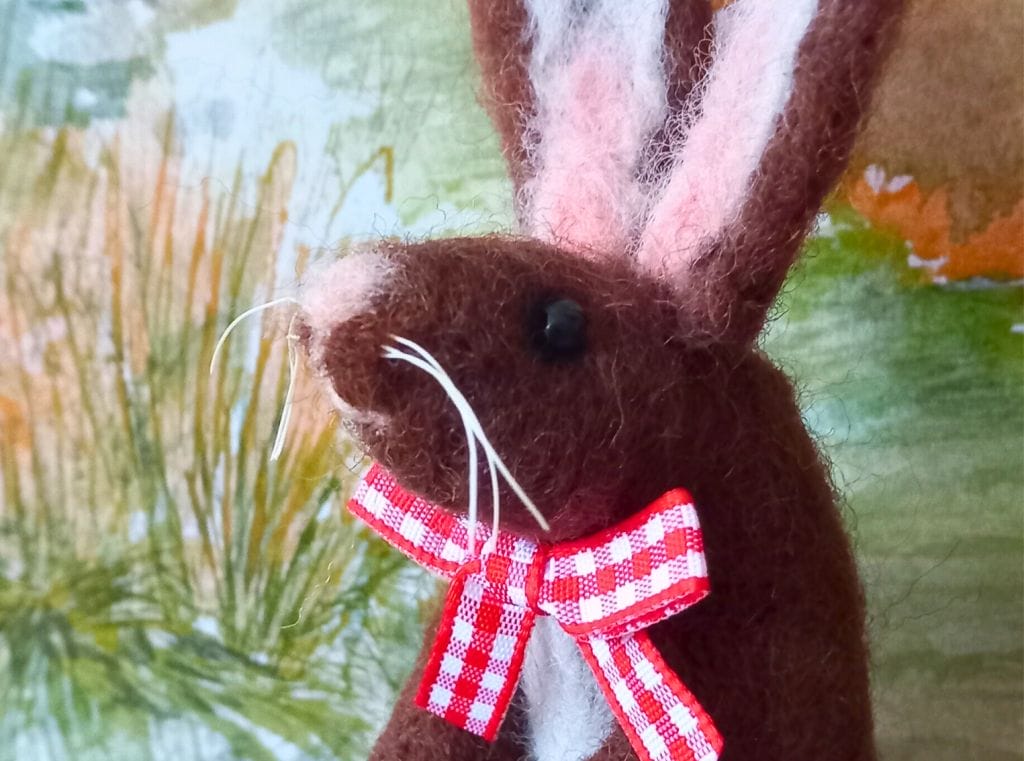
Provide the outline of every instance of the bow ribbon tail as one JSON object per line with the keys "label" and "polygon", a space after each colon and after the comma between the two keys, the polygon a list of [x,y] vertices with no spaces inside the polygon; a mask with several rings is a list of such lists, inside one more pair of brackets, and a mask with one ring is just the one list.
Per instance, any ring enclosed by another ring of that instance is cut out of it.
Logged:
{"label": "bow ribbon tail", "polygon": [[664,660],[646,633],[639,632],[616,637],[587,636],[577,640],[583,654],[589,664],[608,703],[641,761],[715,761],[721,753],[723,742],[709,715]]}
{"label": "bow ribbon tail", "polygon": [[535,621],[535,613],[527,608],[496,600],[487,590],[483,580],[469,572],[459,572],[451,582],[439,627],[415,701],[421,708],[489,741],[493,741],[511,702],[521,670],[526,646]]}

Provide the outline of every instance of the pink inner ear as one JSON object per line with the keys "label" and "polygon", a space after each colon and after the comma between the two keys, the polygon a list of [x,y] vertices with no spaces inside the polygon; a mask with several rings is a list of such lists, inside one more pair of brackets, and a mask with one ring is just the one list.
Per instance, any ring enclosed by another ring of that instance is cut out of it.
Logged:
{"label": "pink inner ear", "polygon": [[789,0],[784,11],[771,3],[739,2],[719,14],[716,24],[717,50],[701,102],[702,117],[691,127],[677,155],[673,172],[651,212],[638,255],[639,263],[654,272],[684,279],[688,262],[704,240],[715,237],[740,211],[751,181],[789,97],[798,46],[817,10],[818,0]]}
{"label": "pink inner ear", "polygon": [[527,187],[527,227],[534,236],[566,244],[582,254],[620,253],[624,248],[641,200],[634,181],[635,166],[647,131],[644,109],[637,108],[636,95],[629,80],[630,67],[619,64],[607,52],[601,53],[595,44],[582,46],[568,65],[551,73],[555,80],[547,83],[546,102],[535,126],[541,137],[537,174]]}
{"label": "pink inner ear", "polygon": [[374,249],[365,249],[352,252],[327,265],[319,267],[305,275],[300,292],[300,306],[302,317],[312,333],[313,339],[310,352],[315,365],[321,363],[324,343],[333,328],[370,308],[372,299],[384,288],[391,273],[391,267],[383,255]]}

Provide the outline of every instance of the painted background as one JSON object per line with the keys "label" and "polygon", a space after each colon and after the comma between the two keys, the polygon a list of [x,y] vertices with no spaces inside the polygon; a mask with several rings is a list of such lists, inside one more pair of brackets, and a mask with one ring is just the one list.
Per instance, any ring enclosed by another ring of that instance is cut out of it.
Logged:
{"label": "painted background", "polygon": [[[494,136],[477,104],[465,13],[458,0],[413,4],[395,0],[179,0],[0,0],[0,759],[362,759],[415,653],[435,585],[346,519],[340,509],[359,462],[307,378],[301,379],[285,455],[271,464],[269,452],[286,385],[285,315],[268,313],[234,333],[221,364],[208,371],[215,341],[230,319],[251,305],[290,293],[309,261],[338,255],[352,241],[387,235],[422,236],[507,229],[510,194]],[[1024,745],[1024,319],[1021,290],[1021,23],[1019,3],[918,0],[853,169],[825,215],[786,291],[765,347],[798,381],[807,418],[834,463],[869,594],[879,743],[885,760],[1021,759]]]}

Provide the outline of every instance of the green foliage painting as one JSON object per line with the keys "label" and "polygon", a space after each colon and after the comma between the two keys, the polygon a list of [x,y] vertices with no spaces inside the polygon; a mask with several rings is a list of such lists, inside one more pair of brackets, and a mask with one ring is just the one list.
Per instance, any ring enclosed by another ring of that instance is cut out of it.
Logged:
{"label": "green foliage painting", "polygon": [[[309,262],[343,254],[350,242],[384,236],[486,231],[509,226],[508,190],[495,138],[474,99],[473,70],[462,3],[440,0],[425,19],[412,3],[333,0],[234,0],[172,3],[0,0],[0,761],[76,759],[360,759],[364,756],[415,656],[436,585],[345,517],[342,506],[362,462],[310,378],[301,373],[283,455],[271,462],[270,451],[288,383],[287,314],[270,311],[235,330],[212,369],[214,343],[232,318],[252,306],[290,293]],[[924,287],[908,273],[904,244],[837,205],[823,217],[766,342],[766,350],[800,379],[807,418],[833,459],[871,602],[878,736],[884,759],[1022,759],[1024,496],[1024,319],[1020,289],[983,282]]]}

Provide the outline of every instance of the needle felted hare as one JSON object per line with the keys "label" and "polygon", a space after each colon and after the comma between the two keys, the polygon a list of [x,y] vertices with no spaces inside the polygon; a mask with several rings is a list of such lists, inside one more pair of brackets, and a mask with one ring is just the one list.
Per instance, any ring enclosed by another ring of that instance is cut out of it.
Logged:
{"label": "needle felted hare", "polygon": [[[738,0],[713,17],[708,0],[470,0],[474,40],[489,106],[517,192],[518,234],[374,245],[339,260],[304,286],[298,335],[333,400],[396,490],[395,505],[441,506],[429,521],[455,515],[466,542],[452,550],[453,588],[475,572],[488,582],[498,534],[541,554],[641,524],[629,522],[667,493],[692,495],[703,538],[685,550],[710,581],[708,597],[687,611],[669,604],[658,618],[644,619],[644,637],[664,660],[664,680],[706,712],[708,745],[676,751],[617,720],[634,698],[595,680],[594,660],[562,621],[546,616],[536,585],[518,604],[529,624],[509,652],[522,674],[490,742],[422,708],[420,681],[448,667],[429,658],[435,636],[453,637],[451,619],[428,635],[427,648],[371,758],[392,761],[530,758],[542,761],[690,757],[758,760],[867,761],[874,758],[861,588],[826,468],[806,430],[789,381],[756,347],[757,335],[818,208],[843,167],[899,11],[899,0]],[[425,523],[414,521],[402,549],[419,558]],[[475,543],[477,510],[497,523]],[[614,560],[638,569],[648,559],[621,555]],[[665,733],[666,718],[651,721],[650,734]]]}

